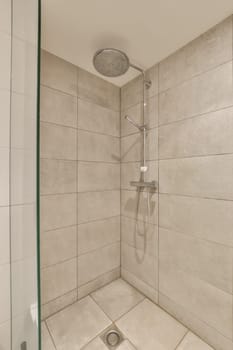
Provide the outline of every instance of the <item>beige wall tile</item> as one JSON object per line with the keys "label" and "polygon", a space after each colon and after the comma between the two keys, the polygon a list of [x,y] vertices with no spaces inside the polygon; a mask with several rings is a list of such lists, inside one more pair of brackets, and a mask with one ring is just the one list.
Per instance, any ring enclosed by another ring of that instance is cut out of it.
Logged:
{"label": "beige wall tile", "polygon": [[10,230],[9,226],[10,222],[10,217],[9,208],[7,207],[0,207],[0,224],[1,228],[0,243],[0,265],[2,264],[9,263],[10,259]]}
{"label": "beige wall tile", "polygon": [[7,322],[0,324],[0,345],[2,349],[3,350],[9,350],[11,345],[11,325],[10,321],[7,321]]}
{"label": "beige wall tile", "polygon": [[41,55],[41,84],[67,93],[72,95],[77,96],[77,67],[50,53],[46,51],[42,50]]}
{"label": "beige wall tile", "polygon": [[231,16],[214,27],[173,54],[159,64],[159,73],[160,91],[165,90],[177,84],[194,76],[219,65],[232,59],[232,18]]}
{"label": "beige wall tile", "polygon": [[215,329],[223,335],[229,338],[232,338],[232,295],[225,292],[196,277],[177,268],[177,266],[173,266],[168,262],[160,260],[159,286],[160,292],[191,313],[197,318]]}
{"label": "beige wall tile", "polygon": [[[142,251],[147,254],[154,256],[158,256],[158,227],[155,225],[146,223],[141,221],[137,221],[133,219],[122,216],[121,219],[121,242],[129,245],[135,248],[140,251]],[[142,252],[139,252],[139,256],[142,256]]]}
{"label": "beige wall tile", "polygon": [[120,89],[116,86],[99,77],[80,68],[78,70],[78,96],[81,98],[86,99],[92,102],[113,110],[118,111],[120,110]]}
{"label": "beige wall tile", "polygon": [[111,217],[120,215],[120,191],[103,191],[99,192],[94,192],[78,193],[78,223],[83,223],[91,221],[105,219]]}
{"label": "beige wall tile", "polygon": [[86,296],[96,290],[113,281],[119,278],[120,278],[120,267],[118,267],[102,275],[82,286],[78,287],[78,298],[80,299]]}
{"label": "beige wall tile", "polygon": [[78,255],[83,254],[93,250],[98,249],[104,246],[120,241],[120,216],[103,220],[87,223],[78,225]]}
{"label": "beige wall tile", "polygon": [[214,154],[233,153],[233,140],[232,136],[233,124],[233,108],[228,108],[202,116],[193,118],[186,120],[159,127],[159,159],[185,157],[190,156]]}
{"label": "beige wall tile", "polygon": [[145,75],[145,79],[149,81],[151,81],[151,85],[149,89],[146,88],[146,96],[148,96],[150,97],[155,95],[158,94],[159,88],[159,65],[157,64],[155,65],[154,65],[150,68],[146,70]]}
{"label": "beige wall tile", "polygon": [[52,230],[58,228],[74,225],[76,224],[76,194],[62,194],[58,195],[41,196],[41,230],[43,231],[48,230]]}
{"label": "beige wall tile", "polygon": [[142,150],[142,137],[140,133],[137,133],[121,138],[121,161],[124,162],[134,161],[139,161],[141,160]]}
{"label": "beige wall tile", "polygon": [[77,274],[77,262],[76,258],[42,269],[41,274],[41,288],[42,304],[48,303],[50,301],[58,297],[63,295],[77,287],[77,282],[76,278]]}
{"label": "beige wall tile", "polygon": [[[12,48],[13,46],[12,55],[12,73],[11,71],[12,79],[12,90],[15,92],[24,94],[27,96],[31,96],[35,97],[36,90],[37,84],[37,65],[36,61],[37,57],[37,48],[36,44],[29,41],[25,41],[18,38],[18,36],[12,36]],[[36,101],[34,101],[34,107],[36,107]]]}
{"label": "beige wall tile", "polygon": [[49,122],[66,126],[73,127],[77,127],[77,98],[50,88],[45,86],[41,86],[41,95],[40,100],[41,98],[40,111],[40,120],[42,121]]}
{"label": "beige wall tile", "polygon": [[1,13],[1,23],[0,30],[8,33],[9,35],[11,32],[11,3],[10,3],[6,0],[2,1],[1,1],[0,7]]}
{"label": "beige wall tile", "polygon": [[[135,133],[138,132],[137,128],[136,128],[124,117],[128,116],[133,120],[139,125],[142,125],[143,121],[142,114],[142,103],[138,103],[138,104],[132,106],[126,109],[121,111],[121,137],[130,135]],[[152,104],[150,104],[150,105],[152,109]]]}
{"label": "beige wall tile", "polygon": [[66,260],[68,260],[77,256],[77,241],[76,237],[77,233],[77,229],[76,226],[71,226],[69,227],[50,231],[42,232],[40,236],[41,242],[41,267],[44,267],[56,264]]}
{"label": "beige wall tile", "polygon": [[11,148],[17,148],[27,150],[31,150],[35,152],[37,132],[37,127],[36,125],[37,121],[35,103],[35,97],[22,94],[18,93],[12,93],[11,96]]}
{"label": "beige wall tile", "polygon": [[200,157],[160,161],[160,192],[163,193],[182,194],[196,196],[223,199],[233,199],[233,184],[232,180],[233,168],[233,155],[224,155],[222,156]]}
{"label": "beige wall tile", "polygon": [[78,128],[81,129],[105,134],[115,136],[120,136],[120,117],[119,113],[109,108],[106,108],[96,104],[90,102],[85,100],[79,99],[78,102]]}
{"label": "beige wall tile", "polygon": [[26,315],[28,311],[29,305],[33,305],[35,302],[37,294],[37,273],[36,275],[37,267],[37,261],[36,256],[35,256],[22,260],[14,261],[11,265],[11,296],[12,318],[19,317]]}
{"label": "beige wall tile", "polygon": [[4,53],[4,55],[1,55],[0,62],[0,75],[1,77],[0,88],[10,90],[10,84],[11,64],[11,36],[8,34],[0,32],[0,46],[2,50]]}
{"label": "beige wall tile", "polygon": [[71,304],[73,304],[77,299],[77,288],[75,288],[75,289],[48,302],[48,303],[41,305],[42,319],[42,320],[45,319]]}
{"label": "beige wall tile", "polygon": [[31,204],[26,204],[11,206],[11,261],[28,260],[28,258],[34,258],[37,253],[37,238],[35,220],[35,212],[36,210],[35,203],[29,203]]}
{"label": "beige wall tile", "polygon": [[103,135],[84,131],[78,130],[78,160],[86,161],[119,162],[120,160],[120,141],[118,137],[114,137],[105,135]]}
{"label": "beige wall tile", "polygon": [[233,202],[229,201],[209,199],[199,198],[160,194],[159,197],[159,223],[161,227],[166,228],[199,238],[233,247],[233,235],[232,231],[233,223]]}
{"label": "beige wall tile", "polygon": [[142,87],[143,89],[142,82],[142,76],[140,75],[132,80],[126,84],[121,88],[121,110],[124,110],[132,106],[141,102],[142,100]]}
{"label": "beige wall tile", "polygon": [[[157,221],[158,211],[158,197],[157,193],[140,192],[138,215],[137,213],[138,193],[135,191],[121,190],[121,215],[135,219],[136,217],[140,220],[154,224],[157,224],[158,220]],[[150,206],[148,211],[148,194],[149,196],[149,202]],[[149,216],[148,214],[149,211]]]}
{"label": "beige wall tile", "polygon": [[[141,102],[143,97],[143,90],[142,75],[139,75],[139,76],[130,81],[121,88],[121,110],[124,110],[128,108]],[[158,92],[158,65],[154,65],[154,66],[147,70],[145,77],[147,81],[148,79],[152,83],[150,88],[149,89],[145,89],[145,98],[147,99],[157,94]]]}
{"label": "beige wall tile", "polygon": [[[143,123],[143,118],[142,103],[141,103],[134,105],[121,112],[121,136],[126,136],[132,134],[133,134],[138,131],[137,130],[130,122],[125,119],[126,114],[127,115],[134,120],[137,124],[142,125]],[[148,129],[150,129],[158,126],[158,95],[146,99],[145,114],[145,123]]]}
{"label": "beige wall tile", "polygon": [[115,243],[102,248],[101,248],[78,257],[78,285],[79,287],[95,279],[99,276],[116,268],[120,266],[120,243]]}
{"label": "beige wall tile", "polygon": [[91,191],[110,190],[120,189],[120,164],[105,163],[97,162],[82,162],[80,161],[78,165],[78,191],[81,192]]}
{"label": "beige wall tile", "polygon": [[36,196],[36,163],[35,150],[16,149],[12,149],[11,152],[11,197],[11,204],[14,205],[14,204],[18,205],[24,203],[29,204],[35,202]]}
{"label": "beige wall tile", "polygon": [[[142,133],[137,133],[127,136],[123,137],[121,140],[121,162],[140,161],[142,158],[143,137]],[[146,140],[146,159],[149,160],[154,160],[158,158],[158,130],[159,129],[155,128],[147,131]]]}
{"label": "beige wall tile", "polygon": [[[135,187],[131,186],[130,183],[132,181],[139,181],[139,180],[141,176],[140,168],[141,164],[140,162],[130,162],[126,163],[122,163],[121,166],[121,187],[122,189],[135,190]],[[157,183],[158,177],[158,162],[156,161],[147,161],[146,164],[148,166],[148,170],[147,171],[144,175],[145,181],[156,181]]]}
{"label": "beige wall tile", "polygon": [[1,311],[0,316],[0,324],[1,324],[9,320],[10,320],[11,315],[10,314],[10,301],[11,303],[10,296],[11,298],[10,289],[10,264],[3,264],[5,265],[0,265],[0,278],[1,282],[0,297],[0,307]]}
{"label": "beige wall tile", "polygon": [[0,206],[5,206],[9,205],[9,149],[0,149],[0,160],[1,164],[0,177],[0,189],[1,193],[0,200]]}
{"label": "beige wall tile", "polygon": [[229,62],[203,74],[183,83],[180,85],[160,94],[159,104],[160,108],[159,123],[164,124],[169,123],[174,121],[191,117],[220,109],[225,107],[232,106],[233,102],[232,87],[232,62]]}
{"label": "beige wall tile", "polygon": [[158,290],[157,290],[150,286],[139,278],[137,276],[121,267],[121,276],[122,278],[133,286],[138,290],[144,295],[152,301],[157,304],[158,302]]}
{"label": "beige wall tile", "polygon": [[[0,133],[0,147],[9,148],[10,144],[9,145],[10,139],[10,135],[9,131],[10,125],[10,91],[2,90],[0,92],[1,118],[0,126],[1,124]],[[12,110],[11,112],[11,118],[12,116]],[[11,124],[11,128],[13,127]]]}
{"label": "beige wall tile", "polygon": [[42,195],[46,194],[50,194],[69,193],[76,192],[76,171],[77,165],[76,161],[59,160],[47,159],[41,159],[40,164],[40,181],[41,191],[40,189]]}
{"label": "beige wall tile", "polygon": [[182,322],[184,324],[185,324],[197,334],[204,340],[210,344],[216,349],[223,350],[231,350],[233,345],[232,341],[224,336],[215,329],[208,325],[207,323],[196,317],[196,315],[186,308],[175,302],[166,296],[160,293],[159,296],[159,305]]}
{"label": "beige wall tile", "polygon": [[169,230],[160,228],[159,231],[160,235],[159,248],[160,264],[175,267],[179,270],[183,271],[193,277],[206,282],[228,293],[232,293],[232,280],[233,262],[232,264],[233,249],[222,245],[210,242]]}
{"label": "beige wall tile", "polygon": [[158,287],[157,280],[158,276],[157,275],[157,261],[156,257],[147,253],[143,250],[135,250],[135,248],[122,242],[121,247],[121,266],[126,270],[132,273],[138,278],[146,283],[151,287],[155,289]]}
{"label": "beige wall tile", "polygon": [[60,159],[72,160],[76,160],[76,129],[56,125],[48,123],[42,122],[41,125],[41,139],[40,144],[41,158]]}

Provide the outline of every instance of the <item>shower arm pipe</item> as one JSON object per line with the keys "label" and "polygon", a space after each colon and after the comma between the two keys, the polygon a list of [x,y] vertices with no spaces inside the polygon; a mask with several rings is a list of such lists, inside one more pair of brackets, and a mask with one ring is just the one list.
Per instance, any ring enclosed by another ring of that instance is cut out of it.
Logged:
{"label": "shower arm pipe", "polygon": [[[150,88],[151,84],[151,82],[150,80],[146,80],[145,73],[145,71],[139,67],[135,65],[130,63],[130,66],[141,73],[143,77],[143,105],[142,112],[143,126],[141,129],[143,133],[143,156],[142,165],[143,169],[146,169],[146,133],[145,116],[145,89],[148,88],[146,89]],[[144,172],[142,172],[143,180],[144,178]]]}

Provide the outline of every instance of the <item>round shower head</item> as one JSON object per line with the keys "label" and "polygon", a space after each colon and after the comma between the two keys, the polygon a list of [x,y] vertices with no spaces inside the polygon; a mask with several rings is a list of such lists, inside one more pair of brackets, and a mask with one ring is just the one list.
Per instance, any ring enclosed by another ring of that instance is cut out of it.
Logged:
{"label": "round shower head", "polygon": [[117,49],[111,48],[103,48],[105,49],[98,50],[95,54],[93,58],[93,63],[96,70],[101,74],[108,77],[117,77],[122,75],[126,73],[129,68],[130,64],[130,63],[129,59],[125,53]]}

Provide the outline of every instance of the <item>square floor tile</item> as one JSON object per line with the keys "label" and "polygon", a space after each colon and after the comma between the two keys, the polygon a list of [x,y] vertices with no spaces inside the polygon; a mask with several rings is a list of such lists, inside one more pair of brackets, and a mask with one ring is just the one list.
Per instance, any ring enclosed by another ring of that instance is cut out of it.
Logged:
{"label": "square floor tile", "polygon": [[105,345],[100,338],[97,338],[95,339],[88,344],[83,348],[81,349],[84,350],[108,350],[108,349]]}
{"label": "square floor tile", "polygon": [[122,332],[135,346],[139,350],[174,350],[187,331],[186,328],[156,305],[146,299],[143,301],[132,310],[115,323]]}
{"label": "square floor tile", "polygon": [[42,322],[41,327],[42,346],[42,350],[56,350],[53,343],[50,335],[46,326],[44,322]]}
{"label": "square floor tile", "polygon": [[198,337],[192,333],[190,332],[188,332],[188,333],[184,338],[180,344],[177,348],[177,350],[214,350],[214,349],[203,341]]}
{"label": "square floor tile", "polygon": [[85,345],[93,339],[106,328],[112,323],[98,306],[90,297],[87,297],[70,306],[51,317],[47,320],[47,324],[56,346],[56,350],[79,350]]}
{"label": "square floor tile", "polygon": [[128,340],[124,340],[117,349],[118,350],[136,350],[136,349]]}
{"label": "square floor tile", "polygon": [[144,296],[137,291],[137,290],[121,279],[117,279],[119,280],[114,281],[106,286],[91,294],[94,299],[97,303],[112,320],[114,321],[120,317],[145,298]]}

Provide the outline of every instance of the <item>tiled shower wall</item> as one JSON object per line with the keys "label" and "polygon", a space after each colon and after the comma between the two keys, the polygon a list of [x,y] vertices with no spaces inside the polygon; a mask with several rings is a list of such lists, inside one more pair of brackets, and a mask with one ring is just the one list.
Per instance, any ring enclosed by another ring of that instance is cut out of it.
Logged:
{"label": "tiled shower wall", "polygon": [[[152,80],[152,86],[146,93],[146,122],[149,128],[147,139],[147,154],[149,169],[145,179],[158,181],[159,187],[155,193],[138,193],[128,184],[132,180],[138,180],[141,155],[140,134],[123,118],[127,114],[141,123],[142,95],[142,78],[134,79],[121,89],[121,119],[119,115],[120,96],[118,88],[44,51],[42,56],[41,117],[41,200],[42,291],[43,315],[47,316],[102,285],[119,276],[120,256],[120,224],[119,217],[121,208],[121,275],[128,281],[219,350],[232,350],[233,328],[232,314],[233,262],[233,141],[232,38],[232,16],[146,72],[148,78]],[[136,214],[139,194],[139,204],[136,227]],[[121,167],[119,144],[121,139]],[[146,240],[142,237],[146,231]]]}
{"label": "tiled shower wall", "polygon": [[109,83],[57,57],[46,52],[42,52],[41,93],[41,246],[42,310],[44,318],[68,304],[120,276],[120,96],[120,89]]}
{"label": "tiled shower wall", "polygon": [[[142,195],[139,213],[140,224],[135,238],[135,225],[137,194],[129,185],[130,180],[139,178],[138,163],[140,151],[138,140],[139,136],[132,127],[125,123],[123,116],[127,113],[137,120],[139,115],[141,96],[140,89],[141,83],[140,79],[135,79],[122,88],[121,103],[122,108],[121,141],[122,160],[121,169],[121,219],[122,231],[121,268],[123,277],[150,297],[218,350],[232,350],[233,340],[233,216],[233,98],[232,75],[232,16],[149,70],[153,84],[151,90],[147,91],[148,105],[147,123],[150,129],[148,133],[148,155],[150,169],[149,178],[159,180],[159,194],[151,196],[151,211],[148,221],[146,198],[146,194]],[[141,234],[147,232],[145,245]],[[155,144],[154,136],[159,142]]]}

